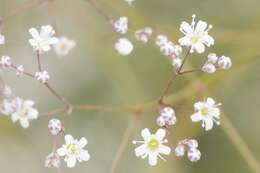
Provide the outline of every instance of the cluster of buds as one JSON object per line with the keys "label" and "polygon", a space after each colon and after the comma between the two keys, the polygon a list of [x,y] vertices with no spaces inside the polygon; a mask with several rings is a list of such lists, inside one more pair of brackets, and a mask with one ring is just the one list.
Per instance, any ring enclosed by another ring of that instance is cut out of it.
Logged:
{"label": "cluster of buds", "polygon": [[48,128],[51,134],[55,136],[60,134],[64,134],[65,129],[64,128],[61,121],[58,119],[51,119],[48,124]]}
{"label": "cluster of buds", "polygon": [[145,28],[138,30],[135,32],[135,38],[139,41],[145,44],[146,43],[148,42],[150,37],[152,36],[153,30],[151,27],[145,27]]}
{"label": "cluster of buds", "polygon": [[193,139],[185,139],[181,141],[180,141],[175,149],[175,155],[178,157],[183,157],[185,154],[187,150],[187,155],[188,159],[192,162],[196,162],[196,161],[200,160],[201,156],[201,152],[196,148],[198,148],[198,144],[197,140]]}
{"label": "cluster of buds", "polygon": [[52,168],[50,167],[59,168],[60,166],[60,159],[59,155],[55,152],[50,153],[46,158],[45,161],[45,167]]}
{"label": "cluster of buds", "polygon": [[170,107],[165,107],[161,110],[160,115],[157,119],[157,125],[161,127],[166,127],[172,125],[174,125],[176,122],[176,118],[174,109]]}
{"label": "cluster of buds", "polygon": [[217,68],[225,70],[229,69],[232,65],[232,62],[230,58],[225,56],[218,57],[215,53],[210,53],[207,58],[207,60],[205,64],[203,65],[202,70],[204,72],[211,74],[215,72],[216,72]]}

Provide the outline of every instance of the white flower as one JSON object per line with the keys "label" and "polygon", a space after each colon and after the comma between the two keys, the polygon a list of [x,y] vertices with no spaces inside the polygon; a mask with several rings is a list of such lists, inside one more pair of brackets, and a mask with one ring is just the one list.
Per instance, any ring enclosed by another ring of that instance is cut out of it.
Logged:
{"label": "white flower", "polygon": [[11,115],[14,111],[15,109],[14,104],[12,99],[5,99],[1,102],[0,107],[0,112],[5,115]]}
{"label": "white flower", "polygon": [[164,35],[159,35],[157,36],[155,41],[156,45],[160,46],[168,42],[168,38]]}
{"label": "white flower", "polygon": [[48,72],[44,70],[45,71],[40,72],[36,72],[35,74],[35,78],[39,81],[43,83],[46,83],[50,78],[49,73]]}
{"label": "white flower", "polygon": [[1,35],[0,33],[0,45],[6,44],[5,43],[5,39],[4,35]]}
{"label": "white flower", "polygon": [[35,28],[31,28],[30,27],[29,32],[33,38],[28,40],[31,46],[32,46],[34,50],[39,52],[40,53],[46,52],[51,50],[51,45],[57,44],[58,43],[58,39],[52,35],[56,34],[52,26],[48,25],[45,26],[41,26],[41,28],[40,32]]}
{"label": "white flower", "polygon": [[24,67],[21,65],[20,64],[17,68],[16,75],[18,76],[22,76],[20,75],[24,74]]}
{"label": "white flower", "polygon": [[87,144],[87,139],[83,137],[79,141],[73,138],[71,135],[67,134],[66,136],[65,134],[65,143],[61,148],[57,149],[57,151],[58,155],[62,157],[64,156],[64,161],[67,162],[67,166],[71,168],[74,167],[75,167],[77,161],[80,162],[84,161],[88,161],[90,158],[88,151],[83,149]]}
{"label": "white flower", "polygon": [[24,100],[18,97],[14,99],[13,102],[15,109],[13,113],[11,114],[11,118],[14,123],[18,121],[19,120],[22,127],[24,128],[28,128],[29,126],[29,122],[34,119],[37,119],[39,114],[37,110],[33,108],[34,104],[34,102],[30,100]]}
{"label": "white flower", "polygon": [[218,67],[222,69],[226,69],[225,70],[230,68],[232,66],[232,62],[230,58],[225,56],[221,56],[218,60],[217,64],[218,62]]}
{"label": "white flower", "polygon": [[198,144],[197,140],[193,139],[185,139],[181,141],[180,141],[175,149],[175,155],[178,157],[182,157],[184,156],[186,151],[187,151],[187,156],[190,161],[195,162],[199,160],[200,160],[201,154],[199,150],[196,148],[198,148]]}
{"label": "white flower", "polygon": [[221,123],[218,121],[220,117],[220,110],[218,107],[222,104],[218,103],[216,104],[214,100],[212,98],[208,98],[204,101],[201,101],[194,104],[195,113],[191,115],[191,120],[194,122],[202,121],[202,127],[205,128],[206,131],[211,130],[213,127],[214,122],[218,125]]}
{"label": "white flower", "polygon": [[60,166],[60,160],[59,156],[55,151],[55,153],[53,152],[51,153],[46,157],[45,162],[45,167],[52,168],[50,167],[59,168]]}
{"label": "white flower", "polygon": [[115,50],[121,55],[125,56],[130,54],[133,50],[133,46],[132,44],[128,39],[124,38],[120,38],[120,40],[119,38],[115,44]]}
{"label": "white flower", "polygon": [[156,133],[155,134],[151,134],[149,130],[147,128],[143,130],[142,130],[141,134],[144,140],[145,141],[133,141],[133,144],[140,143],[142,143],[142,145],[141,145],[135,149],[135,154],[137,157],[141,157],[143,159],[147,157],[149,161],[148,161],[151,166],[155,166],[157,163],[157,157],[158,157],[164,160],[161,154],[165,155],[169,155],[171,151],[170,147],[164,145],[164,143],[167,143],[167,140],[164,140],[164,139],[166,135],[166,131],[163,129],[158,129]]}
{"label": "white flower", "polygon": [[179,145],[175,148],[174,152],[175,150],[175,155],[178,157],[183,157],[185,154],[185,150],[186,152],[185,147],[184,145]]}
{"label": "white flower", "polygon": [[196,161],[200,160],[201,156],[201,152],[197,149],[193,148],[189,150],[188,149],[187,155],[188,159],[192,162],[196,162]]}
{"label": "white flower", "polygon": [[214,73],[216,70],[216,68],[214,64],[206,62],[203,66],[202,69],[202,71],[210,74]]}
{"label": "white flower", "polygon": [[182,47],[181,46],[176,44],[175,46],[174,44],[174,48],[172,56],[171,54],[172,57],[176,57],[180,55],[182,52]]}
{"label": "white flower", "polygon": [[167,125],[174,125],[176,122],[176,118],[174,109],[170,107],[164,107],[161,112],[159,117],[157,119],[157,125],[161,127],[163,127]]}
{"label": "white flower", "polygon": [[[212,27],[212,25],[209,25],[208,29],[207,27],[207,23],[203,21],[199,20],[197,24],[195,22],[195,15],[193,15],[191,24],[186,23],[188,22],[183,21],[180,26],[180,30],[185,36],[179,39],[179,43],[183,46],[187,46],[190,47],[190,52],[192,53],[194,52],[194,48],[198,53],[203,53],[205,50],[205,45],[209,47],[214,44],[214,40],[209,34],[208,36],[208,32]],[[195,26],[196,24],[196,28]]]}
{"label": "white flower", "polygon": [[150,27],[145,27],[145,28],[138,30],[135,32],[135,38],[139,41],[143,43],[147,43],[153,32],[152,28]]}
{"label": "white flower", "polygon": [[3,69],[10,67],[12,65],[11,58],[8,56],[2,56],[0,60],[0,67]]}
{"label": "white flower", "polygon": [[12,91],[10,87],[8,85],[4,84],[3,88],[1,89],[1,93],[4,97],[8,98],[11,98],[13,96]]}
{"label": "white flower", "polygon": [[61,121],[57,119],[52,119],[49,121],[48,128],[49,130],[52,135],[57,135],[64,131],[63,128]]}
{"label": "white flower", "polygon": [[218,60],[218,58],[216,54],[214,53],[210,53],[209,55],[208,53],[207,61],[210,63],[215,64]]}
{"label": "white flower", "polygon": [[169,41],[166,42],[160,45],[160,51],[163,55],[168,56],[172,54],[173,54],[175,49],[174,50],[174,46],[173,42]]}
{"label": "white flower", "polygon": [[121,17],[117,20],[114,22],[113,23],[113,27],[115,31],[121,34],[123,34],[127,33],[128,27],[128,18],[124,16],[122,17]]}
{"label": "white flower", "polygon": [[129,5],[133,5],[131,4],[136,0],[125,0]]}
{"label": "white flower", "polygon": [[71,50],[72,49],[76,46],[76,42],[73,40],[68,39],[68,38],[64,36],[60,38],[59,37],[57,44],[54,45],[54,49],[57,55],[60,56],[66,56]]}
{"label": "white flower", "polygon": [[172,58],[172,65],[175,69],[179,69],[182,63],[182,59],[178,58]]}

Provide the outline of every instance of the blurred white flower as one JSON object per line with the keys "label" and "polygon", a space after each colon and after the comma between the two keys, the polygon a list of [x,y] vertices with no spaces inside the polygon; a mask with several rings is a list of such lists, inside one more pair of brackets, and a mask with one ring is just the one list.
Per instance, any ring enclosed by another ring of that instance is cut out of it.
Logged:
{"label": "blurred white flower", "polygon": [[176,122],[176,118],[174,109],[170,107],[164,107],[161,112],[160,116],[157,119],[157,125],[161,127],[163,127],[167,125],[174,125]]}
{"label": "blurred white flower", "polygon": [[133,5],[131,4],[136,0],[125,0],[129,5]]}
{"label": "blurred white flower", "polygon": [[192,15],[192,20],[191,24],[186,23],[188,22],[183,21],[180,26],[180,30],[185,36],[179,39],[179,43],[183,46],[191,47],[190,48],[190,52],[193,53],[195,49],[198,53],[203,53],[205,50],[205,45],[209,47],[214,44],[214,40],[209,34],[208,36],[208,32],[212,27],[212,25],[209,25],[208,29],[207,27],[207,23],[203,21],[199,20],[197,24],[196,24],[195,19],[196,15]]}
{"label": "blurred white flower", "polygon": [[145,27],[145,28],[138,30],[135,32],[135,38],[139,41],[143,43],[147,43],[153,32],[152,28],[150,27]]}
{"label": "blurred white flower", "polygon": [[31,46],[32,46],[34,50],[39,52],[40,53],[46,52],[51,50],[51,45],[57,44],[58,42],[58,38],[54,37],[55,32],[52,26],[48,25],[44,25],[46,26],[41,26],[41,28],[40,32],[35,28],[31,28],[30,27],[29,32],[33,38],[28,40]]}
{"label": "blurred white flower", "polygon": [[58,40],[57,44],[54,45],[54,49],[57,55],[60,56],[65,56],[76,46],[76,42],[73,40],[68,39],[67,37],[63,36],[64,37],[60,37]]}
{"label": "blurred white flower", "polygon": [[17,76],[22,76],[20,75],[24,74],[24,67],[21,65],[20,64],[17,68],[16,73]]}
{"label": "blurred white flower", "polygon": [[177,146],[174,151],[176,156],[179,157],[181,157],[185,155],[185,150],[186,152],[185,147],[185,146],[181,144]]}
{"label": "blurred white flower", "polygon": [[214,53],[210,53],[209,55],[208,53],[207,61],[210,63],[215,64],[218,60],[218,58],[216,54]]}
{"label": "blurred white flower", "polygon": [[35,74],[35,78],[39,81],[43,83],[46,83],[50,78],[49,73],[48,72],[44,70],[45,71],[37,72]]}
{"label": "blurred white flower", "polygon": [[200,160],[201,156],[201,152],[197,149],[195,148],[191,148],[193,149],[188,150],[187,155],[188,159],[192,162],[198,162],[196,161]]}
{"label": "blurred white flower", "polygon": [[194,104],[195,113],[191,115],[191,120],[194,122],[202,121],[202,127],[205,128],[206,131],[211,130],[213,127],[214,122],[218,125],[221,123],[218,121],[220,117],[220,110],[218,107],[222,104],[218,103],[214,103],[216,102],[211,98],[207,98],[205,101],[201,101]]}
{"label": "blurred white flower", "polygon": [[15,109],[14,104],[12,99],[5,99],[1,102],[0,107],[0,112],[5,115],[11,115],[14,111]]}
{"label": "blurred white flower", "polygon": [[52,135],[57,135],[63,132],[64,130],[62,129],[64,129],[60,120],[56,119],[51,119],[48,124],[48,128],[49,130]]}
{"label": "blurred white flower", "polygon": [[175,49],[174,48],[174,43],[170,41],[168,41],[160,45],[160,51],[163,55],[168,56],[172,54],[173,54]]}
{"label": "blurred white flower", "polygon": [[127,33],[128,27],[128,18],[124,16],[122,17],[121,17],[117,20],[114,22],[113,23],[113,27],[116,33],[117,32],[121,34],[123,34]]}
{"label": "blurred white flower", "polygon": [[45,161],[45,167],[52,168],[50,167],[59,168],[60,166],[60,160],[59,155],[55,152],[50,153],[46,158]]}
{"label": "blurred white flower", "polygon": [[195,162],[199,160],[200,160],[201,156],[201,155],[200,151],[196,148],[198,148],[198,144],[197,140],[193,139],[185,139],[178,142],[177,148],[176,146],[175,151],[175,155],[178,157],[182,157],[184,156],[186,151],[187,151],[187,156],[190,161]]}
{"label": "blurred white flower", "polygon": [[2,56],[0,60],[0,67],[3,69],[5,69],[11,66],[12,65],[11,58],[8,56]]}
{"label": "blurred white flower", "polygon": [[157,36],[155,41],[156,45],[160,46],[168,42],[168,38],[164,35],[159,35]]}
{"label": "blurred white flower", "polygon": [[34,103],[34,102],[30,100],[24,100],[18,97],[13,100],[14,108],[15,108],[13,113],[11,114],[11,118],[14,123],[18,121],[19,120],[22,127],[24,128],[28,128],[29,126],[29,122],[34,119],[37,119],[39,114],[37,110],[34,107],[33,109]]}
{"label": "blurred white flower", "polygon": [[87,144],[87,139],[83,137],[79,141],[73,138],[71,135],[67,134],[66,136],[65,134],[65,143],[61,148],[57,149],[57,152],[59,156],[64,157],[64,161],[67,162],[67,166],[70,168],[75,167],[77,161],[80,162],[84,161],[88,161],[90,158],[88,151],[83,149]]}
{"label": "blurred white flower", "polygon": [[172,65],[175,69],[179,69],[182,63],[182,59],[178,58],[172,58]]}
{"label": "blurred white flower", "polygon": [[214,64],[206,62],[203,66],[202,69],[202,71],[210,74],[214,73],[216,70],[216,68]]}
{"label": "blurred white flower", "polygon": [[128,39],[124,38],[120,38],[120,40],[119,38],[115,44],[115,50],[116,50],[118,54],[125,56],[130,54],[133,50],[133,46],[131,42]]}
{"label": "blurred white flower", "polygon": [[11,88],[7,85],[5,83],[2,89],[1,87],[1,94],[6,98],[11,98],[13,96]]}
{"label": "blurred white flower", "polygon": [[225,70],[230,68],[232,66],[232,62],[230,58],[225,56],[221,56],[218,60],[217,64],[218,62],[218,67],[222,69],[226,69]]}
{"label": "blurred white flower", "polygon": [[5,36],[0,34],[0,45],[6,44],[5,43]]}
{"label": "blurred white flower", "polygon": [[145,141],[133,141],[133,144],[141,143],[143,144],[135,149],[135,154],[137,157],[141,157],[143,159],[147,157],[149,161],[148,161],[151,166],[155,166],[157,163],[157,157],[158,157],[164,160],[161,154],[165,155],[169,155],[171,151],[170,147],[164,145],[164,143],[167,143],[167,140],[164,140],[164,139],[166,135],[166,131],[163,129],[158,129],[156,133],[155,134],[151,134],[149,130],[147,128],[143,130],[142,130],[141,134],[144,140]]}

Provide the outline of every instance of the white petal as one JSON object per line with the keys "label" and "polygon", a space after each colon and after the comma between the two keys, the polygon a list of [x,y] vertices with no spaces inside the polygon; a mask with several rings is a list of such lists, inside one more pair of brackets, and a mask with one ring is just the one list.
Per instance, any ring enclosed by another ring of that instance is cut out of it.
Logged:
{"label": "white petal", "polygon": [[165,130],[160,128],[160,130],[159,128],[155,134],[157,140],[162,141],[166,134],[166,131]]}
{"label": "white petal", "polygon": [[208,47],[212,45],[214,45],[214,40],[210,35],[206,34],[204,35],[203,35],[201,39],[202,43],[206,44]]}
{"label": "white petal", "polygon": [[80,159],[84,161],[88,161],[90,159],[90,155],[89,155],[88,151],[84,150],[81,150],[80,155]]}
{"label": "white petal", "polygon": [[74,139],[70,134],[66,134],[68,135],[65,135],[65,143],[66,145],[71,144],[74,140]]}
{"label": "white petal", "polygon": [[171,148],[167,146],[163,145],[162,144],[159,148],[159,153],[166,155],[169,155],[171,152]]}
{"label": "white petal", "polygon": [[188,23],[184,21],[185,22],[182,22],[180,26],[180,31],[181,29],[184,33],[185,35],[186,33],[189,34],[193,32],[193,31],[191,27]]}
{"label": "white petal", "polygon": [[146,144],[142,144],[142,145],[136,148],[135,151],[135,155],[138,157],[142,156],[147,153],[147,148]]}
{"label": "white petal", "polygon": [[70,169],[71,168],[75,167],[76,163],[76,157],[74,156],[69,156],[67,160],[67,165]]}
{"label": "white petal", "polygon": [[31,119],[37,119],[38,118],[38,114],[39,114],[37,110],[35,109],[30,109],[29,114],[28,112],[28,117]]}
{"label": "white petal", "polygon": [[209,118],[208,118],[204,120],[205,122],[205,130],[207,131],[212,129],[213,127],[213,120]]}
{"label": "white petal", "polygon": [[20,119],[20,125],[24,128],[28,128],[29,126],[29,122],[27,118],[24,118]]}
{"label": "white petal", "polygon": [[19,120],[20,116],[18,113],[13,113],[11,116],[12,122],[15,122]]}
{"label": "white petal", "polygon": [[206,30],[207,26],[207,23],[203,21],[200,20],[200,22],[199,20],[196,26],[195,32],[198,33],[202,33]]}
{"label": "white petal", "polygon": [[178,41],[180,45],[182,45],[187,46],[191,44],[190,42],[190,38],[185,36],[185,37],[180,38]]}
{"label": "white petal", "polygon": [[29,33],[33,36],[31,37],[38,38],[39,36],[39,35],[38,31],[34,28],[30,28],[29,31]]}
{"label": "white petal", "polygon": [[25,106],[27,107],[31,107],[35,104],[34,101],[28,100],[27,99],[24,103]]}
{"label": "white petal", "polygon": [[202,120],[203,118],[199,112],[198,112],[196,113],[195,113],[191,115],[191,119],[193,122],[197,122]]}
{"label": "white petal", "polygon": [[78,143],[79,147],[82,148],[87,144],[87,139],[83,137],[83,138],[80,139]]}
{"label": "white petal", "polygon": [[57,152],[59,156],[65,156],[67,153],[66,149],[63,147],[62,147],[58,149],[57,148]]}
{"label": "white petal", "polygon": [[220,118],[219,114],[220,116],[220,112],[219,108],[214,108],[210,109],[210,112],[209,113],[211,116],[216,118],[219,119]]}
{"label": "white petal", "polygon": [[157,163],[157,153],[153,152],[149,154],[149,163],[151,166],[155,166]]}
{"label": "white petal", "polygon": [[203,43],[199,42],[196,44],[194,45],[196,46],[194,46],[196,50],[199,54],[203,53],[205,51],[205,47]]}
{"label": "white petal", "polygon": [[142,130],[141,134],[144,140],[146,141],[150,140],[151,134],[148,128],[146,128]]}
{"label": "white petal", "polygon": [[194,105],[195,110],[197,110],[197,111],[203,108],[204,106],[204,102],[196,102]]}

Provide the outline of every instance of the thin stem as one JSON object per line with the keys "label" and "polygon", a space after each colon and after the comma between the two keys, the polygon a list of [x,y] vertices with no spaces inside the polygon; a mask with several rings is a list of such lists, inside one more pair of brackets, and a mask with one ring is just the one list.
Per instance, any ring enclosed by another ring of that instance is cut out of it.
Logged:
{"label": "thin stem", "polygon": [[94,6],[94,8],[106,21],[110,23],[111,22],[111,18],[99,8],[96,4],[95,0],[85,0],[85,2],[89,3],[93,8]]}
{"label": "thin stem", "polygon": [[164,104],[163,100],[166,95],[168,92],[173,82],[178,76],[178,74],[176,74],[172,76],[171,77],[167,83],[167,84],[160,97],[158,101],[158,102],[160,105],[164,105]]}
{"label": "thin stem", "polygon": [[36,51],[37,59],[38,67],[39,71],[42,71],[41,63],[40,52],[38,51]]}
{"label": "thin stem", "polygon": [[[32,73],[24,71],[23,74],[29,77],[35,78],[34,77],[34,75]],[[12,64],[11,65],[10,67],[15,70],[18,70],[18,67],[16,65]]]}

